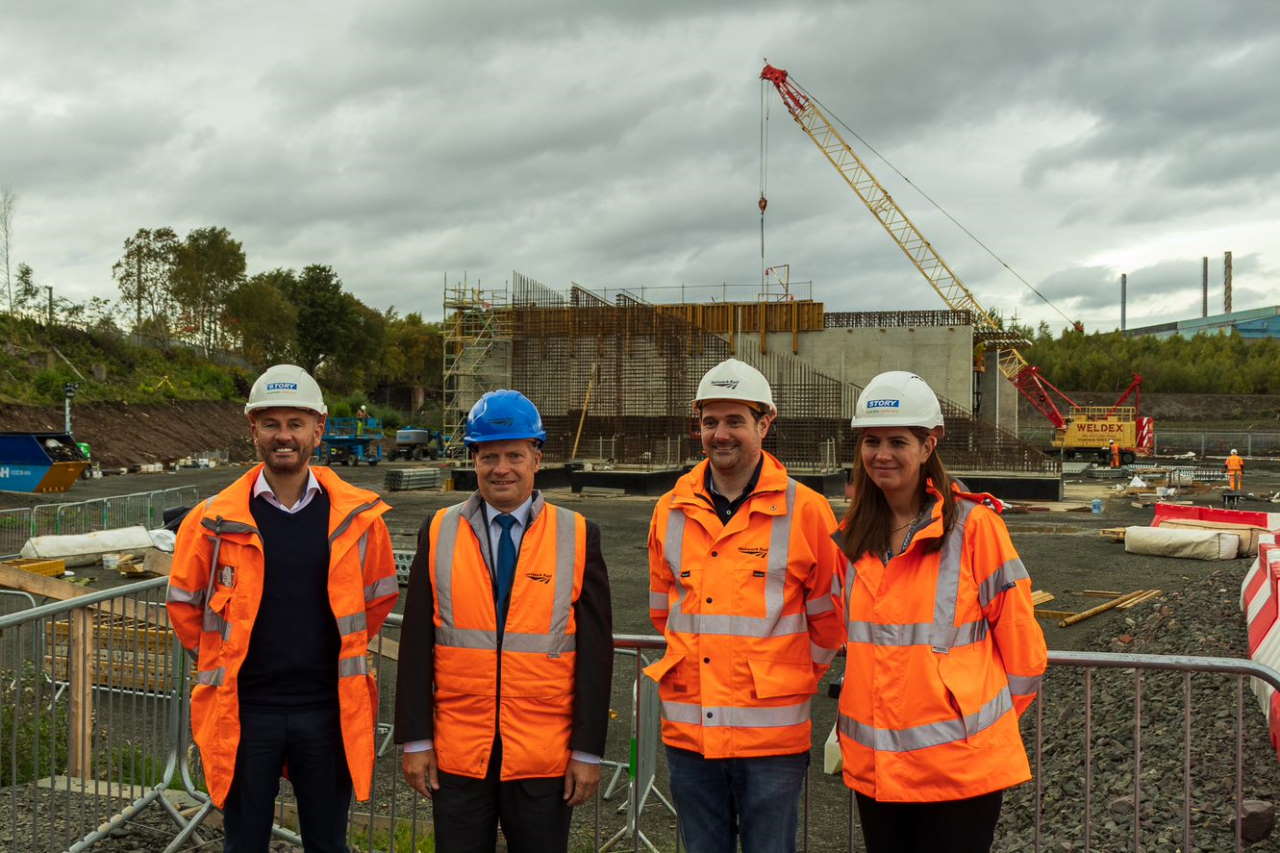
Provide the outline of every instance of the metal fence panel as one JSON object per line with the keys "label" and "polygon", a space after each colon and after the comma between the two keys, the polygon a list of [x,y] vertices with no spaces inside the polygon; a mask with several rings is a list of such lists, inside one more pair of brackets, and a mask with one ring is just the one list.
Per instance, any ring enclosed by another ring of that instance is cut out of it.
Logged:
{"label": "metal fence panel", "polygon": [[34,536],[81,534],[122,527],[140,525],[152,529],[163,525],[163,511],[173,508],[193,506],[199,499],[197,490],[193,485],[72,502],[40,504],[28,509],[0,511],[0,558],[17,555],[27,538]]}

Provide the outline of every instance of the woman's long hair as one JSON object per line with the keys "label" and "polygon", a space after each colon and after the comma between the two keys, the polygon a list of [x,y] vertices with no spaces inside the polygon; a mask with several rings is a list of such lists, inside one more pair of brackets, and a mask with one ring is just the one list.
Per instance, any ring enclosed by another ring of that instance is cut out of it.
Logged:
{"label": "woman's long hair", "polygon": [[[869,477],[862,460],[861,446],[867,434],[864,430],[857,441],[852,470],[852,499],[841,525],[840,544],[845,554],[854,562],[867,552],[876,555],[884,555],[891,547],[892,514],[883,492]],[[919,486],[922,507],[928,503],[927,481],[931,481],[942,496],[942,517],[945,534],[951,532],[956,514],[954,499],[951,493],[951,482],[936,447],[921,467]],[[910,427],[910,431],[922,444],[931,433],[924,428]],[[925,553],[938,550],[943,542],[941,536],[924,544]]]}

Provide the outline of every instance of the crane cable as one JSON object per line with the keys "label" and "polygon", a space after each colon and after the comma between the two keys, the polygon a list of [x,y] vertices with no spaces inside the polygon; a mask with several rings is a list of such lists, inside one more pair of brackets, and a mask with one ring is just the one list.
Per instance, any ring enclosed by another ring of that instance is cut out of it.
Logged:
{"label": "crane cable", "polygon": [[767,172],[769,101],[767,90],[767,81],[761,79],[760,152],[759,200],[758,205],[760,212],[760,249],[761,271],[761,292],[764,293],[767,274],[765,263],[765,213],[767,206]]}
{"label": "crane cable", "polygon": [[843,127],[863,145],[887,165],[896,174],[990,255],[995,260],[1057,313],[1073,327],[1078,327],[1078,322],[1070,318],[1055,304],[1022,276],[1007,262],[904,174],[889,160],[809,91],[795,81],[794,75],[788,79],[811,100]]}

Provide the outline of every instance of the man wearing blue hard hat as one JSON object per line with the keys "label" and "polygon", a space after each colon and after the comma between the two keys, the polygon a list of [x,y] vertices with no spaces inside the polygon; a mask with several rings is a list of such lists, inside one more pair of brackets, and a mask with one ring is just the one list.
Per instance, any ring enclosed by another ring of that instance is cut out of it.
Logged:
{"label": "man wearing blue hard hat", "polygon": [[607,727],[612,669],[612,629],[608,579],[597,527],[577,513],[548,503],[533,486],[546,436],[537,407],[516,390],[499,390],[483,394],[468,414],[464,438],[474,463],[478,488],[465,502],[439,511],[421,527],[406,600],[396,698],[396,741],[404,744],[403,771],[409,785],[432,800],[437,852],[494,851],[500,824],[510,853],[544,853],[567,850],[571,808],[587,801],[598,788]]}

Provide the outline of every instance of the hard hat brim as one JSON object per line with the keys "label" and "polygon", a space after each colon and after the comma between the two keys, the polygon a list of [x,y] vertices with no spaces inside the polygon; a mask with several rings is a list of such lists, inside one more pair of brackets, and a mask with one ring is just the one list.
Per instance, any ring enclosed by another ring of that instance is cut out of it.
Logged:
{"label": "hard hat brim", "polygon": [[530,440],[538,442],[539,446],[546,442],[546,431],[535,434],[524,432],[488,435],[476,438],[464,437],[464,444],[468,447],[476,447],[488,443],[515,440]]}
{"label": "hard hat brim", "polygon": [[327,406],[318,409],[314,407],[287,403],[279,401],[265,401],[267,402],[251,403],[245,405],[244,412],[247,416],[253,412],[274,408],[283,409],[290,409],[311,412],[320,416],[327,416]]}

